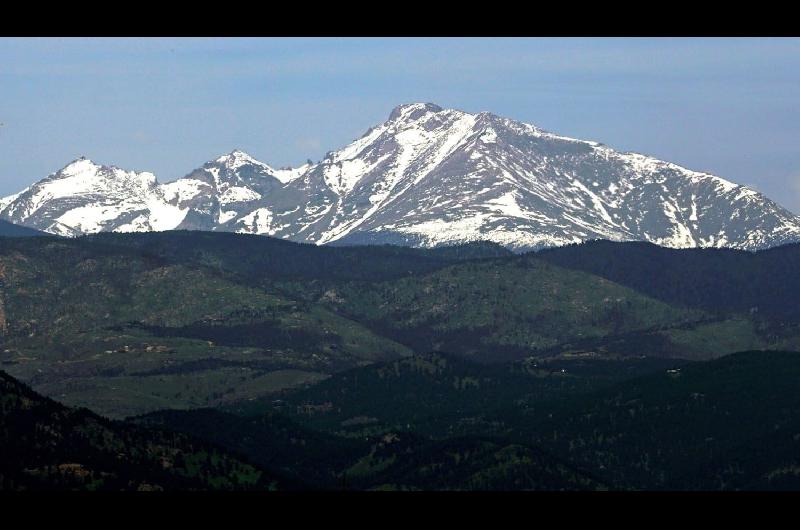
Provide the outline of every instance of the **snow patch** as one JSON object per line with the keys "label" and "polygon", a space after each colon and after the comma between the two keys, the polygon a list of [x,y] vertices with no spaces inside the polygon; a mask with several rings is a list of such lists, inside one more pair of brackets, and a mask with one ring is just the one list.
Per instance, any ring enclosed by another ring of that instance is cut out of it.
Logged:
{"label": "snow patch", "polygon": [[238,202],[243,202],[257,200],[261,198],[261,194],[249,188],[240,186],[233,186],[226,189],[219,198],[219,202],[223,205]]}
{"label": "snow patch", "polygon": [[260,208],[248,214],[237,221],[237,225],[241,225],[241,228],[237,229],[237,232],[241,233],[262,234],[268,234],[270,235],[274,233],[271,228],[273,217],[272,212],[266,208]]}
{"label": "snow patch", "polygon": [[218,157],[215,161],[230,170],[235,171],[246,165],[254,165],[271,172],[273,171],[270,166],[254,158],[242,150],[237,149],[228,154]]}
{"label": "snow patch", "polygon": [[497,139],[497,134],[495,130],[491,128],[487,128],[480,136],[480,141],[486,144],[491,144],[496,143]]}
{"label": "snow patch", "polygon": [[161,186],[163,195],[166,201],[179,204],[191,200],[202,193],[211,191],[209,184],[200,180],[188,178],[184,178]]}
{"label": "snow patch", "polygon": [[217,221],[220,224],[224,224],[237,217],[238,213],[233,210],[228,211],[220,210]]}
{"label": "snow patch", "polygon": [[307,163],[296,168],[276,169],[272,169],[272,175],[284,184],[291,182],[303,176],[313,165]]}

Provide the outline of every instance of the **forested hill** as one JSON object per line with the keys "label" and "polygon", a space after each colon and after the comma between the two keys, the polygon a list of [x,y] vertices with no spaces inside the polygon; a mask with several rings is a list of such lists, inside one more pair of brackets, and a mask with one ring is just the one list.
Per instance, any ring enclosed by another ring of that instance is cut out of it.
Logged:
{"label": "forested hill", "polygon": [[433,249],[423,249],[385,245],[342,247],[295,243],[266,236],[217,232],[183,231],[170,231],[157,233],[102,233],[81,238],[86,241],[135,248],[145,253],[152,254],[178,262],[212,266],[237,273],[249,279],[298,279],[369,280],[376,281],[429,272],[458,261],[464,260],[512,256],[512,252],[495,243],[479,242]]}
{"label": "forested hill", "polygon": [[800,244],[791,244],[756,252],[727,249],[671,249],[643,242],[618,243],[600,240],[582,244],[546,250],[526,255],[530,259],[543,260],[562,267],[584,271],[600,276],[666,302],[716,311],[736,311],[795,321],[800,320],[800,273]]}
{"label": "forested hill", "polygon": [[599,359],[610,361],[643,357],[702,360],[747,350],[800,350],[800,315],[794,301],[800,294],[797,244],[757,253],[727,250],[669,250],[651,245],[601,242],[515,256],[492,242],[427,250],[387,246],[336,247],[301,244],[263,236],[195,231],[124,234],[107,233],[77,238],[0,238],[0,363],[9,373],[45,395],[56,396],[69,406],[84,406],[115,419],[164,408],[210,407],[271,394],[294,386],[310,384],[351,368],[438,350],[489,364],[534,358]]}
{"label": "forested hill", "polygon": [[285,481],[219,448],[186,435],[135,426],[105,419],[85,409],[70,409],[36,393],[0,370],[0,486],[0,490],[217,490],[266,490],[289,485]]}

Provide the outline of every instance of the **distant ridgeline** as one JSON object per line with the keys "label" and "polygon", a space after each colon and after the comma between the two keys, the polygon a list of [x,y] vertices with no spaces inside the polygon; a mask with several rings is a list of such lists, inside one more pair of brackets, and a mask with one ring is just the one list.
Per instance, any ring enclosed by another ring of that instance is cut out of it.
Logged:
{"label": "distant ridgeline", "polygon": [[13,195],[0,199],[0,219],[58,235],[73,236],[104,232],[143,232],[173,230],[198,230],[260,234],[293,241],[320,244],[389,244],[429,248],[487,239],[518,252],[598,239],[618,241],[646,241],[674,248],[723,247],[757,250],[800,240],[800,218],[757,191],[722,178],[638,153],[619,152],[599,142],[564,137],[531,125],[485,112],[471,113],[427,103],[414,103],[397,106],[387,118],[341,149],[328,152],[322,160],[291,168],[275,168],[237,149],[216,158],[172,182],[160,183],[154,174],[99,164],[81,157]]}
{"label": "distant ridgeline", "polygon": [[19,225],[14,224],[0,219],[0,237],[19,237],[42,236],[49,234],[34,229]]}

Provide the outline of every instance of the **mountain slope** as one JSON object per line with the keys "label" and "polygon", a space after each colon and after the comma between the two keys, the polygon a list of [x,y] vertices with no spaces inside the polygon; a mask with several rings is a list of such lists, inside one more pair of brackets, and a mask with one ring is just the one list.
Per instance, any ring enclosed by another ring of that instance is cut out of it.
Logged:
{"label": "mountain slope", "polygon": [[23,226],[17,225],[6,221],[0,220],[0,237],[20,237],[43,236],[48,234],[43,232]]}
{"label": "mountain slope", "polygon": [[520,436],[511,436],[526,443],[537,443],[576,465],[584,465],[597,470],[601,478],[620,487],[675,490],[690,489],[797,489],[800,484],[800,434],[800,355],[796,352],[751,351],[734,354],[716,360],[695,363],[630,380],[590,394],[551,402],[545,406],[535,406],[515,421]]}
{"label": "mountain slope", "polygon": [[163,410],[127,419],[134,424],[184,433],[246,456],[255,464],[265,468],[278,470],[287,476],[296,477],[298,482],[310,483],[316,487],[334,489],[342,484],[338,472],[346,468],[363,455],[368,444],[360,439],[351,439],[340,437],[306,428],[283,415],[272,412],[247,417],[205,408],[189,410]]}
{"label": "mountain slope", "polygon": [[799,353],[751,351],[705,362],[668,364],[637,360],[615,367],[603,362],[587,362],[574,371],[572,363],[478,365],[444,354],[423,355],[344,372],[306,389],[292,390],[266,404],[268,412],[254,414],[249,401],[237,415],[214,410],[162,411],[131,419],[135,424],[183,433],[246,456],[251,462],[290,477],[299,476],[316,488],[397,489],[492,489],[751,490],[798,489],[800,430]]}
{"label": "mountain slope", "polygon": [[[540,259],[540,254],[511,255],[490,244],[435,249],[316,246],[245,234],[172,230],[160,233],[98,234],[80,238],[0,238],[0,362],[9,373],[72,406],[88,406],[107,416],[119,417],[167,407],[205,407],[267,395],[287,387],[305,384],[349,368],[438,349],[488,362],[531,358],[616,360],[641,356],[704,359],[749,349],[799,349],[800,328],[792,298],[799,290],[791,246],[753,253],[720,249],[673,250],[647,245],[663,253],[703,257],[683,264],[664,259],[629,261],[641,264],[620,278],[602,278],[606,271],[569,270],[585,260],[605,264],[593,251],[600,243],[562,250],[579,254],[563,267]],[[701,298],[674,296],[673,287],[697,293]],[[604,243],[623,252],[634,244]],[[712,274],[720,266],[730,269],[724,276]],[[725,254],[737,259],[716,261]],[[672,262],[677,271],[663,271]]]}
{"label": "mountain slope", "polygon": [[800,244],[790,244],[753,253],[729,249],[669,249],[642,242],[616,243],[605,241],[596,241],[578,245],[571,245],[527,255],[527,259],[545,261],[558,266],[586,272],[600,276],[671,304],[698,308],[718,312],[730,311],[800,324],[800,307],[796,302],[800,295],[800,283],[795,280],[797,271],[800,267]]}
{"label": "mountain slope", "polygon": [[709,358],[744,349],[765,348],[795,348],[798,343],[798,330],[795,326],[778,335],[748,313],[741,314],[728,310],[711,313],[677,304],[671,305],[595,275],[563,268],[526,256],[460,263],[428,273],[367,284],[360,282],[323,283],[325,288],[299,283],[286,286],[298,297],[312,300],[418,352],[442,350],[492,362],[507,359],[521,359],[529,356],[580,355],[606,357],[642,355],[694,359]]}
{"label": "mountain slope", "polygon": [[178,231],[157,233],[97,234],[86,239],[107,245],[134,248],[146,254],[156,255],[175,263],[190,263],[233,272],[251,282],[286,280],[383,280],[436,270],[462,260],[509,256],[511,252],[498,245],[487,243],[477,243],[434,249],[422,249],[388,246],[334,247],[299,244],[273,238],[242,234]]}
{"label": "mountain slope", "polygon": [[[680,297],[664,299],[658,287],[674,286],[678,275],[689,293],[696,293],[706,303],[750,291],[748,259],[716,262],[718,254],[752,259],[763,254],[763,273],[773,268],[772,285],[782,285],[786,296],[773,298],[787,309],[797,308],[790,302],[797,287],[790,262],[765,258],[779,255],[778,249],[756,253],[719,249],[677,251],[646,244],[599,242],[518,256],[489,243],[426,249],[380,246],[333,247],[299,244],[253,235],[178,231],[146,234],[99,234],[90,236],[92,241],[134,248],[177,264],[210,267],[235,273],[237,280],[283,293],[290,298],[317,305],[363,325],[418,352],[440,349],[493,361],[568,351],[705,358],[750,348],[791,348],[799,330],[786,328],[776,337],[777,330],[758,323],[745,296],[732,305],[702,304],[699,308]],[[628,271],[624,275],[605,278],[603,271],[574,271],[571,263],[546,265],[547,255],[573,252],[598,265],[605,262],[592,249],[607,246],[610,254],[620,253],[622,262],[636,245],[644,245],[668,256],[696,255],[699,261],[683,264],[663,258],[668,270],[649,262],[639,263],[632,254],[630,260],[639,266],[611,268]],[[773,289],[758,281],[763,297],[775,296]],[[717,263],[712,270],[696,264],[705,261]],[[774,315],[764,303],[763,316]],[[686,306],[701,309],[687,312]]]}
{"label": "mountain slope", "polygon": [[166,201],[172,205],[188,210],[187,214],[175,228],[193,230],[218,230],[248,233],[262,233],[263,223],[259,213],[266,197],[274,204],[283,192],[283,185],[290,182],[308,166],[302,166],[296,170],[276,170],[238,149],[209,162],[185,177],[163,186]]}
{"label": "mountain slope", "polygon": [[[536,448],[509,443],[495,437],[455,436],[448,427],[492,423],[494,408],[508,407],[521,397],[541,393],[571,391],[593,386],[589,380],[569,381],[553,376],[551,382],[506,366],[474,365],[451,356],[432,354],[349,371],[303,391],[289,393],[270,403],[282,411],[239,415],[212,410],[160,411],[130,419],[138,424],[186,433],[247,456],[253,462],[292,476],[300,476],[322,488],[389,489],[594,489],[603,486],[586,474]],[[430,438],[425,427],[433,426],[451,440],[443,441]],[[312,416],[321,420],[321,431],[299,424]],[[254,408],[251,401],[243,407]],[[464,384],[453,385],[453,379]]]}
{"label": "mountain slope", "polygon": [[588,359],[578,360],[546,360],[491,364],[476,363],[456,355],[440,353],[428,353],[358,368],[336,374],[309,387],[284,391],[279,402],[259,400],[225,406],[232,411],[249,417],[274,408],[315,428],[356,438],[362,433],[409,429],[421,435],[440,437],[468,435],[502,435],[507,427],[500,412],[523,404],[562,399],[571,395],[584,393],[627,378],[662,370],[675,364],[674,360],[637,358],[612,362]]}
{"label": "mountain slope", "polygon": [[308,241],[390,242],[428,246],[483,238],[519,249],[561,245],[590,239],[643,240],[674,247],[725,246],[754,249],[794,240],[800,235],[799,218],[754,191],[719,178],[634,153],[619,153],[601,144],[557,136],[536,127],[486,113],[470,114],[429,104],[411,104],[396,108],[389,120],[349,146],[331,154],[301,180],[332,206],[331,213],[300,233]]}
{"label": "mountain slope", "polygon": [[[340,369],[408,354],[410,350],[318,305],[295,300],[267,287],[240,282],[235,273],[190,263],[176,263],[135,249],[106,245],[84,238],[2,238],[0,244],[0,361],[8,372],[33,386],[38,391],[64,400],[68,405],[89,406],[104,415],[118,417],[160,408],[205,406],[228,400],[261,395],[289,385],[303,383]],[[210,234],[241,238],[233,234]]]}
{"label": "mountain slope", "polygon": [[0,490],[140,490],[263,490],[290,485],[276,475],[272,475],[212,445],[184,435],[143,428],[107,420],[84,409],[70,409],[41,396],[0,370]]}
{"label": "mountain slope", "polygon": [[81,159],[17,194],[0,200],[0,219],[65,236],[108,231],[154,231],[176,229],[227,231],[269,235],[288,240],[320,244],[394,244],[429,247],[487,239],[519,251],[598,239],[647,241],[670,247],[729,247],[753,250],[800,240],[800,218],[759,193],[718,177],[639,154],[618,152],[600,143],[558,136],[531,125],[483,112],[476,114],[420,103],[395,107],[388,119],[342,149],[329,152],[321,162],[278,170],[237,149],[172,182],[159,185],[152,174],[128,172]]}
{"label": "mountain slope", "polygon": [[84,158],[80,158],[12,197],[3,200],[0,214],[5,220],[54,234],[72,236],[103,231],[141,231],[172,229],[184,213],[164,200],[162,190],[153,173],[128,171],[112,166],[102,166]]}

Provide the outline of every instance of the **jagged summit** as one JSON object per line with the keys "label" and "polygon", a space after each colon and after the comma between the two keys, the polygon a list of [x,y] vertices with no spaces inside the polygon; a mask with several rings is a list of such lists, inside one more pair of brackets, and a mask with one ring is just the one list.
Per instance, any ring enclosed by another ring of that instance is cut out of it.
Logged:
{"label": "jagged summit", "polygon": [[[213,161],[224,165],[231,169],[236,169],[246,164],[251,164],[265,167],[269,167],[268,165],[256,159],[243,150],[237,148],[228,153],[217,158]],[[207,164],[213,163],[212,161]]]}
{"label": "jagged summit", "polygon": [[99,164],[97,164],[90,159],[84,156],[80,156],[66,164],[62,169],[52,174],[55,174],[61,173],[63,174],[68,173],[72,173],[90,168],[98,168],[103,167]]}
{"label": "jagged summit", "polygon": [[405,115],[413,118],[414,114],[429,112],[440,112],[444,110],[442,107],[433,103],[408,103],[399,105],[393,109],[389,116],[389,122]]}
{"label": "jagged summit", "polygon": [[800,240],[800,218],[755,191],[718,177],[637,153],[622,153],[598,142],[570,138],[488,112],[471,113],[427,103],[407,103],[394,108],[385,122],[375,125],[360,138],[317,161],[278,170],[236,148],[171,183],[159,184],[151,173],[130,172],[80,159],[19,193],[0,200],[0,219],[54,233],[72,235],[102,231],[185,229],[218,230],[265,234],[290,240],[320,244],[389,243],[430,247],[485,239],[520,251],[596,239],[647,241],[670,247],[727,247],[757,249]]}
{"label": "jagged summit", "polygon": [[112,178],[124,180],[144,181],[157,183],[157,179],[153,173],[148,171],[131,171],[125,170],[115,165],[109,165],[98,163],[88,157],[83,155],[68,163],[62,168],[46,177],[54,180],[63,179],[67,177],[80,177],[86,179],[108,179]]}
{"label": "jagged summit", "polygon": [[172,219],[176,213],[163,203],[160,186],[154,174],[147,172],[127,171],[114,166],[100,165],[85,157],[80,157],[14,196],[12,200],[0,200],[0,218],[25,226],[54,234],[72,236],[109,230],[125,231],[164,230],[172,227]]}

